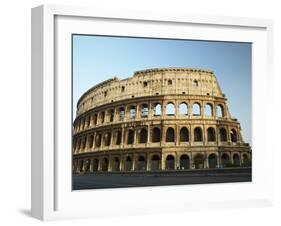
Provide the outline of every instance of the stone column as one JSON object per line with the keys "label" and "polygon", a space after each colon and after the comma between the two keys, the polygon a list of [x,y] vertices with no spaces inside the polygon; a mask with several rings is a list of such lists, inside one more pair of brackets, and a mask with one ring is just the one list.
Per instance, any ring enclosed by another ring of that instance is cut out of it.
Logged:
{"label": "stone column", "polygon": [[150,125],[147,125],[147,144],[150,144],[150,136],[151,132],[150,129]]}
{"label": "stone column", "polygon": [[165,170],[165,155],[162,154],[161,163],[161,169],[164,170]]}

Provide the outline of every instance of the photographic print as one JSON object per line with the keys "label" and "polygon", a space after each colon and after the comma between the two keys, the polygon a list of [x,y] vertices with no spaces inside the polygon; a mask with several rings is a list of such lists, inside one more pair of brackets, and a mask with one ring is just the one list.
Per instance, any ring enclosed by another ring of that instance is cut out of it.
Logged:
{"label": "photographic print", "polygon": [[252,98],[251,74],[252,62],[252,43],[213,41],[109,36],[72,34],[72,103],[73,107],[72,136],[72,190],[87,189],[120,188],[150,186],[201,184],[235,182],[250,182],[252,178],[251,122]]}

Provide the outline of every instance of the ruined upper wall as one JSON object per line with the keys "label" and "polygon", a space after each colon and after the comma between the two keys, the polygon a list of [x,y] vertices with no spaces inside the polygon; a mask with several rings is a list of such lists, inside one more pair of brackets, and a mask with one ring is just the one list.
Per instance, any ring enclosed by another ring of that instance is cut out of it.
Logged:
{"label": "ruined upper wall", "polygon": [[101,105],[131,98],[161,95],[177,95],[181,94],[194,95],[205,95],[219,97],[224,97],[217,80],[216,77],[212,71],[206,70],[186,68],[162,68],[158,69],[151,69],[135,72],[132,77],[122,80],[115,77],[98,84],[90,89],[82,95],[77,104],[77,116],[88,110]]}

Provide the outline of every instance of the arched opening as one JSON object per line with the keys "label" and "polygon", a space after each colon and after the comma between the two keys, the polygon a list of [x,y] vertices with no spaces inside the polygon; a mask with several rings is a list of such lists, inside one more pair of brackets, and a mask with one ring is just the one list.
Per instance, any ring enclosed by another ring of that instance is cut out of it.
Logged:
{"label": "arched opening", "polygon": [[225,128],[221,128],[220,131],[220,141],[223,142],[227,142],[227,132]]}
{"label": "arched opening", "polygon": [[95,140],[95,147],[100,147],[101,145],[101,134],[97,134]]}
{"label": "arched opening", "polygon": [[189,140],[189,133],[187,128],[186,127],[182,127],[180,131],[180,142],[188,142]]}
{"label": "arched opening", "polygon": [[173,103],[168,103],[166,107],[166,115],[171,116],[175,115],[175,108]]}
{"label": "arched opening", "polygon": [[162,141],[161,140],[161,132],[160,128],[156,127],[154,127],[152,131],[152,142],[154,143]]}
{"label": "arched opening", "polygon": [[231,143],[232,142],[236,143],[238,139],[237,138],[237,133],[235,129],[231,129],[230,135],[231,139]]}
{"label": "arched opening", "polygon": [[125,171],[131,171],[132,169],[132,160],[130,156],[127,156],[125,163]]}
{"label": "arched opening", "polygon": [[130,106],[130,119],[132,119],[132,120],[136,118],[136,107],[134,106]]}
{"label": "arched opening", "polygon": [[204,156],[201,154],[197,154],[194,159],[195,170],[196,169],[200,169],[204,168]]}
{"label": "arched opening", "polygon": [[108,171],[109,162],[108,158],[103,158],[102,165],[101,169],[102,167],[102,171]]}
{"label": "arched opening", "polygon": [[223,155],[222,153],[221,159],[221,163],[222,167],[228,167],[230,164],[230,159],[228,154],[224,153]]}
{"label": "arched opening", "polygon": [[98,159],[94,159],[93,168],[94,173],[96,171],[98,171],[99,164],[99,160]]}
{"label": "arched opening", "polygon": [[134,142],[134,130],[130,129],[128,132],[127,140],[127,144],[133,144]]}
{"label": "arched opening", "polygon": [[175,168],[175,159],[173,155],[168,155],[166,158],[166,163],[165,163],[167,171],[168,170],[174,170]]}
{"label": "arched opening", "polygon": [[217,104],[217,117],[224,117],[224,110],[223,105],[219,104],[218,106]]}
{"label": "arched opening", "polygon": [[103,124],[105,121],[105,112],[103,112],[105,111],[101,112],[101,123]]}
{"label": "arched opening", "polygon": [[161,160],[159,156],[160,155],[153,155],[151,159],[151,170],[160,170],[161,168]]}
{"label": "arched opening", "polygon": [[136,170],[143,171],[147,170],[146,169],[146,160],[144,156],[139,156],[138,159],[136,167]]}
{"label": "arched opening", "polygon": [[179,114],[182,115],[188,115],[188,107],[186,103],[181,103],[179,106]]}
{"label": "arched opening", "polygon": [[147,139],[148,135],[147,137],[148,133],[147,135],[147,129],[143,128],[140,130],[139,139],[139,143],[147,143]]}
{"label": "arched opening", "polygon": [[86,136],[83,140],[82,150],[85,151],[87,140]]}
{"label": "arched opening", "polygon": [[148,104],[142,104],[141,109],[141,118],[147,118],[149,113]]}
{"label": "arched opening", "polygon": [[109,146],[111,142],[111,133],[109,132],[105,134],[104,137],[104,146]]}
{"label": "arched opening", "polygon": [[122,135],[121,131],[117,131],[116,134],[116,140],[115,144],[118,145],[122,144],[121,143],[121,139]]}
{"label": "arched opening", "polygon": [[91,160],[89,159],[88,158],[85,162],[85,173],[89,173],[90,171]]}
{"label": "arched opening", "polygon": [[125,117],[125,108],[124,107],[120,107],[119,110],[119,121],[124,121]]}
{"label": "arched opening", "polygon": [[207,136],[208,142],[215,142],[216,140],[216,136],[215,129],[213,127],[209,127],[207,130]]}
{"label": "arched opening", "polygon": [[98,125],[97,124],[98,115],[96,114],[94,114],[94,118],[93,122],[94,120],[94,125]]}
{"label": "arched opening", "polygon": [[168,85],[172,85],[172,80],[170,78],[168,81]]}
{"label": "arched opening", "polygon": [[206,103],[205,110],[205,116],[212,116],[213,114],[213,106],[212,105],[208,103],[207,105]]}
{"label": "arched opening", "polygon": [[83,166],[84,162],[85,161],[81,160],[79,162],[79,172],[83,172]]}
{"label": "arched opening", "polygon": [[196,87],[198,87],[199,84],[197,80],[194,80],[193,82],[193,86]]}
{"label": "arched opening", "polygon": [[114,157],[112,164],[112,171],[120,171],[120,161],[119,157]]}
{"label": "arched opening", "polygon": [[174,129],[170,127],[169,127],[166,132],[166,142],[174,142],[175,137],[174,136]]}
{"label": "arched opening", "polygon": [[192,114],[193,116],[197,116],[201,115],[201,107],[199,103],[194,103],[192,109]]}
{"label": "arched opening", "polygon": [[236,166],[240,166],[240,156],[238,154],[234,154],[233,157],[233,165]]}
{"label": "arched opening", "polygon": [[203,137],[202,130],[200,127],[196,127],[194,130],[194,142],[202,142],[203,141]]}
{"label": "arched opening", "polygon": [[216,168],[217,166],[217,158],[216,154],[212,153],[214,154],[210,154],[208,158],[208,162],[209,168]]}
{"label": "arched opening", "polygon": [[156,103],[154,107],[154,116],[160,116],[161,114],[161,104],[157,103]]}
{"label": "arched opening", "polygon": [[88,147],[91,148],[93,147],[93,135],[90,135],[88,141]]}
{"label": "arched opening", "polygon": [[181,154],[180,161],[180,169],[185,170],[185,169],[189,169],[190,167],[190,160],[188,155],[184,154],[182,156]]}

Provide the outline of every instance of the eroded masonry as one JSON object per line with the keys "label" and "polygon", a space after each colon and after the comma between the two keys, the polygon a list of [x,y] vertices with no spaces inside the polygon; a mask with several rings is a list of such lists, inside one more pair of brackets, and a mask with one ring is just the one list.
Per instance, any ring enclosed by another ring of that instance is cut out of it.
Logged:
{"label": "eroded masonry", "polygon": [[134,72],[133,76],[127,79],[121,80],[116,77],[105,81],[93,87],[82,95],[77,104],[77,114],[73,126],[73,173],[80,173],[103,171],[136,171],[169,170],[182,170],[207,168],[238,167],[251,166],[251,147],[243,141],[240,124],[236,118],[232,118],[228,109],[226,96],[222,92],[215,75],[212,71],[186,68],[161,68]]}

